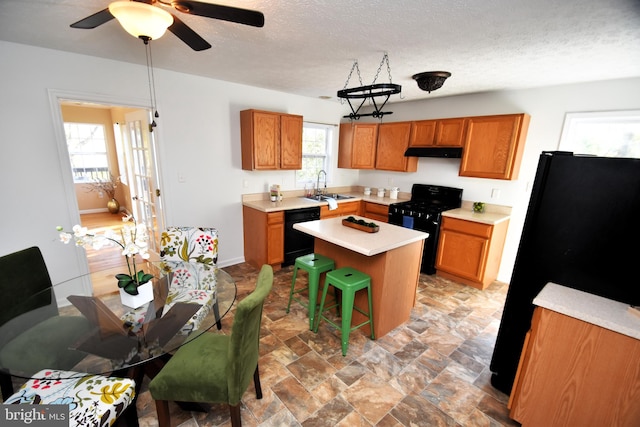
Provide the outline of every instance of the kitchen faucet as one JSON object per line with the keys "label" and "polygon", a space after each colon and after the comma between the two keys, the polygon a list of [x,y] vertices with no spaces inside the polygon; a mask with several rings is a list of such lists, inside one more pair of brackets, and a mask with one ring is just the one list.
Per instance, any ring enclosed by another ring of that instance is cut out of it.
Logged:
{"label": "kitchen faucet", "polygon": [[316,188],[316,195],[320,195],[324,193],[320,190],[320,177],[323,172],[324,174],[324,188],[326,193],[327,183],[327,175],[326,171],[322,170],[320,170],[318,174]]}

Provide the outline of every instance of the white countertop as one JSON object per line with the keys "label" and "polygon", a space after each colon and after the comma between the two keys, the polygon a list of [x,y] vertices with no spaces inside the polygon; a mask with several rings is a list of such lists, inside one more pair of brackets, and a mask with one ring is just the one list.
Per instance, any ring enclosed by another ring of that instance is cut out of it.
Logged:
{"label": "white countertop", "polygon": [[628,309],[629,305],[549,282],[532,302],[536,305],[581,320],[636,339],[640,339],[640,317],[630,313]]}
{"label": "white countertop", "polygon": [[[243,205],[264,212],[272,212],[285,210],[312,207],[317,206],[328,205],[328,203],[307,199],[301,196],[294,197],[284,197],[282,201],[272,202],[268,199],[254,200],[247,200],[243,201]],[[388,197],[366,196],[360,193],[339,193],[354,197],[350,199],[337,200],[337,204],[362,200],[389,206],[391,204],[409,200],[407,199],[392,199]]]}
{"label": "white countertop", "polygon": [[491,212],[477,213],[472,211],[472,209],[464,208],[458,208],[443,212],[441,216],[481,223],[493,225],[510,219],[510,214],[501,212]]}
{"label": "white countertop", "polygon": [[[325,219],[293,224],[293,228],[334,244],[367,256],[372,256],[378,254],[428,238],[427,233],[377,221],[372,221],[379,226],[379,231],[375,233],[369,233],[342,225],[343,217]],[[356,218],[372,222],[370,219],[354,216]]]}

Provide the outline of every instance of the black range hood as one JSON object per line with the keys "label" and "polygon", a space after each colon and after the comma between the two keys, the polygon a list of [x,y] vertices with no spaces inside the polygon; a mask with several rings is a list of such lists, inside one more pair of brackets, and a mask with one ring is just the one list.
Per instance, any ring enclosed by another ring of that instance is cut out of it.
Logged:
{"label": "black range hood", "polygon": [[448,158],[462,158],[462,147],[433,147],[411,147],[407,149],[404,155],[410,157],[425,157]]}

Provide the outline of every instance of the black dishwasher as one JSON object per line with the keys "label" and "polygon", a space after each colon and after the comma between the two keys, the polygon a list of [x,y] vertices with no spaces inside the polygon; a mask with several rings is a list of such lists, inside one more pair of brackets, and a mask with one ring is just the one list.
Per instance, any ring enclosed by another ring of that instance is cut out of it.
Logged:
{"label": "black dishwasher", "polygon": [[293,265],[297,257],[308,254],[313,252],[314,248],[314,237],[294,229],[293,226],[296,223],[316,220],[320,220],[320,206],[316,207],[287,210],[285,212],[284,249],[284,259],[283,266]]}

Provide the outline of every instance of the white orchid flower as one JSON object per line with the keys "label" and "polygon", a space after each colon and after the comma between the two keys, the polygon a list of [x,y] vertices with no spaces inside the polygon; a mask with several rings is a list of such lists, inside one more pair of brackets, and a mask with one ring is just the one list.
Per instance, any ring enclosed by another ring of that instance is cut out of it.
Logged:
{"label": "white orchid flower", "polygon": [[68,244],[71,240],[72,238],[72,234],[65,232],[60,232],[59,235],[60,241],[64,243],[64,244]]}
{"label": "white orchid flower", "polygon": [[72,229],[76,238],[81,238],[87,235],[88,233],[88,229],[87,227],[83,227],[77,224],[75,225],[74,225]]}

